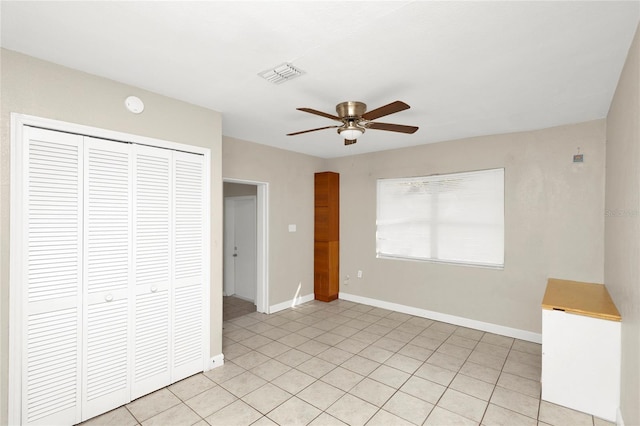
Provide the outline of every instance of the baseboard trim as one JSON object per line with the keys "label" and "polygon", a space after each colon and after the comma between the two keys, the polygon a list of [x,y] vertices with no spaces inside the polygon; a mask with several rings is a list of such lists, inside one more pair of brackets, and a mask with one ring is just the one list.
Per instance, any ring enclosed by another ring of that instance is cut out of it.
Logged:
{"label": "baseboard trim", "polygon": [[279,311],[294,307],[301,304],[314,300],[314,293],[303,296],[299,296],[295,298],[269,307],[269,314],[275,313]]}
{"label": "baseboard trim", "polygon": [[619,426],[624,426],[624,423],[621,410],[620,407],[618,407],[616,415],[617,415],[616,421],[616,425]]}
{"label": "baseboard trim", "polygon": [[221,353],[210,358],[209,362],[205,371],[207,371],[220,367],[225,364],[224,363],[224,354]]}
{"label": "baseboard trim", "polygon": [[536,343],[542,343],[542,334],[503,326],[452,315],[427,310],[380,300],[341,292],[339,292],[339,299],[345,300],[390,310],[430,319],[470,328]]}

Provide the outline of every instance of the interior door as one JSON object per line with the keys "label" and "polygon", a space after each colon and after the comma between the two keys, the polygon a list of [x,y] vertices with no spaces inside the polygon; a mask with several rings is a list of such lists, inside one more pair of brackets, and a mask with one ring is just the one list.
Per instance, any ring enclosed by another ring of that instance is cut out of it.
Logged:
{"label": "interior door", "polygon": [[82,159],[83,140],[82,136],[34,128],[25,126],[23,151],[25,177],[23,181],[23,197],[24,225],[22,229],[23,255],[22,321],[23,332],[21,368],[22,380],[22,412],[20,424],[75,424],[82,420],[80,398],[82,362],[80,356],[82,313],[83,164]]}
{"label": "interior door", "polygon": [[136,145],[135,151],[134,198],[134,250],[134,308],[133,371],[132,398],[136,398],[168,384],[170,380],[170,333],[171,315],[170,306],[171,254],[171,192],[172,184],[171,151],[144,146]]}
{"label": "interior door", "polygon": [[257,246],[256,223],[256,196],[244,196],[240,197],[225,197],[225,268],[229,273],[225,272],[225,294],[237,296],[255,302],[257,285],[257,255],[256,250]]}
{"label": "interior door", "polygon": [[204,210],[204,160],[202,155],[180,152],[173,152],[173,219],[174,263],[172,281],[172,354],[171,383],[201,371],[203,367],[204,308],[203,304],[204,286],[204,250],[205,232],[203,224]]}
{"label": "interior door", "polygon": [[129,402],[130,398],[130,368],[129,343],[131,327],[129,319],[130,301],[131,241],[132,158],[130,144],[85,137],[84,142],[84,247],[83,288],[84,293],[83,362],[82,419],[85,420]]}

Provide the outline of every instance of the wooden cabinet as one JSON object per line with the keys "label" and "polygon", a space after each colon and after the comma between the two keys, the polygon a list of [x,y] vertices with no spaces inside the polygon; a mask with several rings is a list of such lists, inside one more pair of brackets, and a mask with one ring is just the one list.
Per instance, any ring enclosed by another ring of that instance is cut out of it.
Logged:
{"label": "wooden cabinet", "polygon": [[621,333],[621,318],[604,285],[553,279],[549,279],[542,305],[542,372],[541,379],[543,400],[588,413],[610,421],[615,421],[619,399],[621,349],[620,343]]}
{"label": "wooden cabinet", "polygon": [[337,299],[339,290],[339,174],[332,172],[315,173],[315,198],[314,253],[314,289],[315,299],[327,302]]}

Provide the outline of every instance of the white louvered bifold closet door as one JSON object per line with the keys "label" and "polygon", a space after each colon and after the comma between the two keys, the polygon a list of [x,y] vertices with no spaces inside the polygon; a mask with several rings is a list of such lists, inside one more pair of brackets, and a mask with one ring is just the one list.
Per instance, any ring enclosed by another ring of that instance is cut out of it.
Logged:
{"label": "white louvered bifold closet door", "polygon": [[23,221],[19,237],[21,275],[19,305],[11,316],[19,325],[19,364],[20,378],[11,388],[20,398],[19,424],[67,425],[79,423],[203,370],[208,312],[206,285],[205,232],[207,199],[205,179],[208,175],[203,156],[161,148],[114,141],[24,126],[19,171],[22,199],[19,216]]}
{"label": "white louvered bifold closet door", "polygon": [[203,268],[204,238],[203,219],[204,209],[203,202],[204,168],[203,156],[181,152],[173,152],[174,174],[174,245],[173,294],[173,324],[172,381],[176,381],[203,370],[203,295],[204,273]]}
{"label": "white louvered bifold closet door", "polygon": [[24,182],[24,241],[22,258],[24,259],[22,305],[23,344],[22,349],[22,423],[41,424],[73,424],[80,421],[81,360],[80,355],[82,300],[81,288],[82,276],[82,189],[83,179],[81,155],[83,141],[81,136],[25,127],[23,153],[25,161]]}
{"label": "white louvered bifold closet door", "polygon": [[172,168],[171,161],[172,151],[168,150],[143,146],[135,146],[134,201],[134,281],[135,285],[133,371],[132,399],[169,384],[171,379],[170,360],[171,319],[170,298],[170,289],[172,258],[171,216]]}
{"label": "white louvered bifold closet door", "polygon": [[129,370],[130,306],[131,240],[132,164],[131,145],[85,137],[84,174],[85,178],[84,197],[84,302],[85,308],[83,325],[84,337],[84,364],[82,416],[84,420],[129,402]]}

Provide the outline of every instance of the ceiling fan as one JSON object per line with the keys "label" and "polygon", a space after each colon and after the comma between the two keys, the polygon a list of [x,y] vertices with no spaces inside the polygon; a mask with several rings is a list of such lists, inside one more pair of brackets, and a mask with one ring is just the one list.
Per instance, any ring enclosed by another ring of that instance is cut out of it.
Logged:
{"label": "ceiling fan", "polygon": [[345,138],[344,141],[345,145],[350,145],[357,142],[357,138],[363,134],[366,129],[382,130],[396,132],[411,134],[415,133],[419,127],[403,125],[374,122],[372,120],[411,108],[408,104],[400,101],[396,101],[367,112],[365,103],[354,101],[347,101],[338,104],[336,107],[337,116],[309,108],[296,108],[299,110],[324,117],[341,122],[341,125],[328,126],[286,134],[290,136],[321,130],[332,128],[337,128],[337,132]]}

